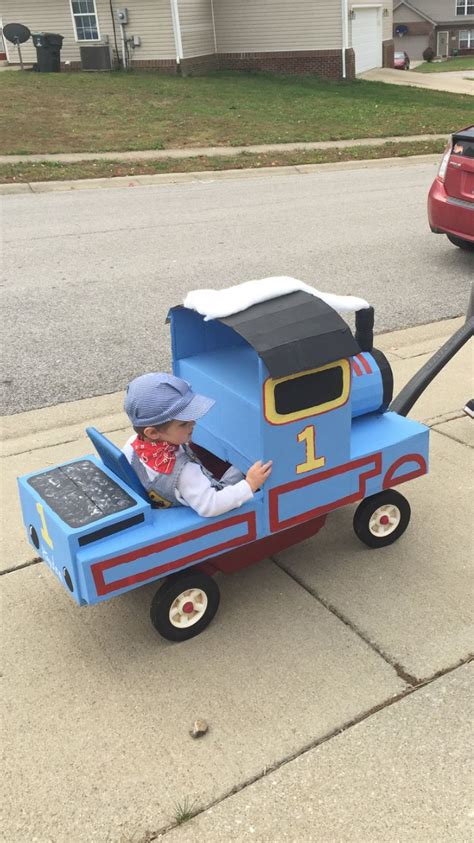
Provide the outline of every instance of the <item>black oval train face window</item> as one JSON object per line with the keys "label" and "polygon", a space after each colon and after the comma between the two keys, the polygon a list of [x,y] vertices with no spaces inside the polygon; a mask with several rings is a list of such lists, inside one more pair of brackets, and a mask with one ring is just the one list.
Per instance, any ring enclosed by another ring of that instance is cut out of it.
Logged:
{"label": "black oval train face window", "polygon": [[296,378],[289,379],[275,385],[274,390],[275,409],[278,414],[283,415],[300,412],[319,405],[336,400],[340,397],[343,391],[343,372],[341,366],[336,366],[327,369],[302,375]]}

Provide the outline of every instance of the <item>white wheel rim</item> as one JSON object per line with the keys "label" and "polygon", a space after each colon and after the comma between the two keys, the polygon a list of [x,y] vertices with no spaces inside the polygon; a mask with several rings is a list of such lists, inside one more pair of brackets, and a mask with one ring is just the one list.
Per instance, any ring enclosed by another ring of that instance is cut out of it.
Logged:
{"label": "white wheel rim", "polygon": [[169,619],[172,626],[181,629],[187,628],[197,623],[205,614],[208,604],[208,599],[206,594],[202,589],[196,588],[192,588],[184,591],[177,596],[171,605],[169,612]]}
{"label": "white wheel rim", "polygon": [[401,519],[401,513],[398,507],[392,504],[385,504],[376,509],[373,513],[369,521],[369,530],[371,534],[377,538],[384,538],[392,533],[399,526]]}

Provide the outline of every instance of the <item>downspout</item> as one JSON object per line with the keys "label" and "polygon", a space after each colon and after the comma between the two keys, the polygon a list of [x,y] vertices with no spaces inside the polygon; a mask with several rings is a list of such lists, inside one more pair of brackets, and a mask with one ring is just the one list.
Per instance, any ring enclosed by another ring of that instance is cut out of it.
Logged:
{"label": "downspout", "polygon": [[109,0],[110,11],[112,23],[114,40],[115,48],[116,59],[118,67],[120,67],[120,59],[118,47],[116,28],[115,20],[115,16],[112,3],[112,0]]}
{"label": "downspout", "polygon": [[176,53],[176,61],[179,68],[181,61],[183,58],[183,52],[180,23],[178,5],[178,0],[170,0],[171,6],[172,20]]}
{"label": "downspout", "polygon": [[211,6],[213,33],[214,41],[215,55],[217,55],[217,44],[216,29],[215,25],[214,4],[214,0],[210,0]]}
{"label": "downspout", "polygon": [[348,47],[348,4],[347,0],[341,0],[342,26],[342,78],[347,79],[346,64],[346,50]]}

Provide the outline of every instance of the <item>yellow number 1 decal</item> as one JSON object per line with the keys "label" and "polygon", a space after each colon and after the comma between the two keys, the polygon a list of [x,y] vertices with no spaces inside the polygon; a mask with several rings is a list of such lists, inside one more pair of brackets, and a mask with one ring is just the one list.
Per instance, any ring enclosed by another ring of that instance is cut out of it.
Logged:
{"label": "yellow number 1 decal", "polygon": [[46,543],[47,543],[52,550],[53,547],[53,543],[48,531],[42,503],[37,503],[36,506],[38,512],[40,516],[42,525],[41,534]]}
{"label": "yellow number 1 decal", "polygon": [[296,474],[304,473],[311,470],[323,467],[326,461],[324,456],[320,457],[316,457],[316,433],[314,425],[308,425],[296,436],[299,443],[305,443],[306,447],[306,462],[296,465]]}

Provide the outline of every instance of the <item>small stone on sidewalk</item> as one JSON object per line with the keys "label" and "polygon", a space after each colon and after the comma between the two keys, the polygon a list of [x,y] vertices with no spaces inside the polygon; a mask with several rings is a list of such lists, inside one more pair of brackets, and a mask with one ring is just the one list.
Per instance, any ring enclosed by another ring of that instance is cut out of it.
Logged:
{"label": "small stone on sidewalk", "polygon": [[190,731],[190,735],[194,738],[199,738],[206,734],[208,730],[208,725],[206,721],[201,719],[194,720],[193,729]]}

